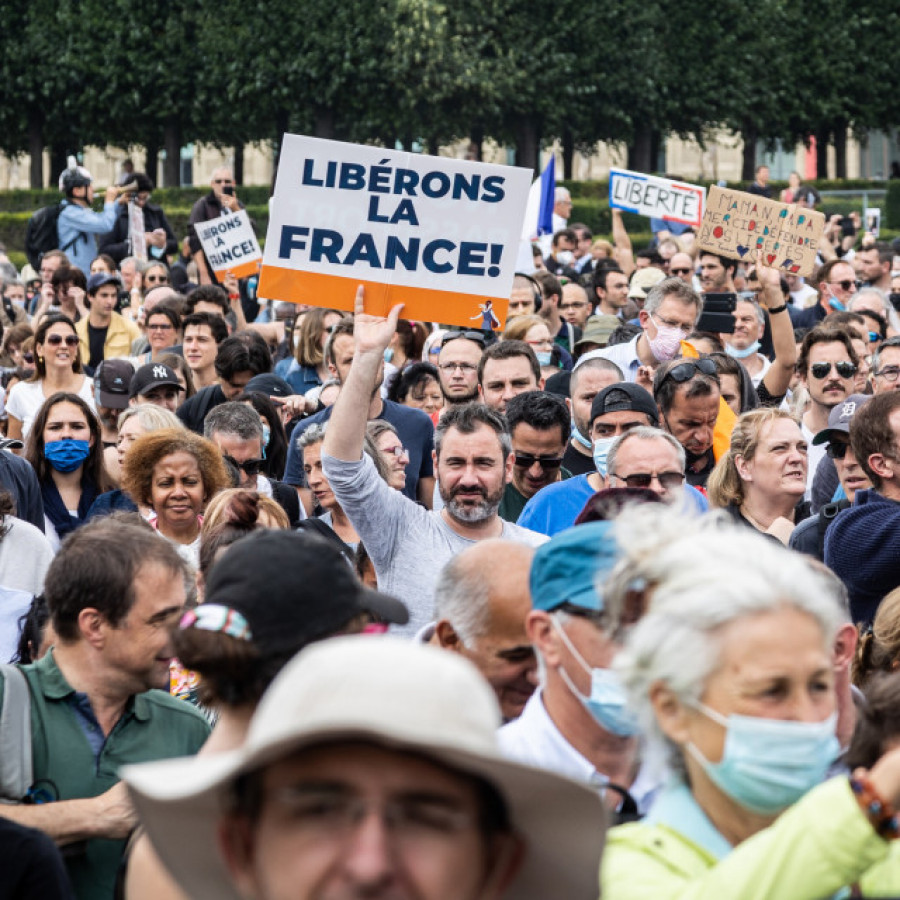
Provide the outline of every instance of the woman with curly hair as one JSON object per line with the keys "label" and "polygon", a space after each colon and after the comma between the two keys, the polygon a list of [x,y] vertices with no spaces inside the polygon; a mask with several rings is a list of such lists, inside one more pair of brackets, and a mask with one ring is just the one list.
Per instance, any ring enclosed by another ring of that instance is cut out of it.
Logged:
{"label": "woman with curly hair", "polygon": [[173,543],[181,556],[196,570],[199,562],[200,529],[206,504],[217,492],[230,485],[230,478],[217,448],[209,441],[187,430],[164,429],[146,434],[137,440],[123,460],[122,473],[122,487],[138,505],[145,505],[152,510],[151,525],[165,538]]}
{"label": "woman with curly hair", "polygon": [[875,674],[895,672],[900,668],[900,587],[888,593],[881,602],[871,625],[863,628],[859,640],[851,674],[853,683],[862,690]]}

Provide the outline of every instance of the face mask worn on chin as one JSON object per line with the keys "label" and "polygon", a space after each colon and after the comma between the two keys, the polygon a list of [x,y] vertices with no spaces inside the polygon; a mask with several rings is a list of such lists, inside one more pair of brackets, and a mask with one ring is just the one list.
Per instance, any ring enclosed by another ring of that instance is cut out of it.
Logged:
{"label": "face mask worn on chin", "polygon": [[593,450],[593,445],[590,439],[584,436],[577,428],[573,421],[571,428],[572,437],[583,447],[588,450]]}
{"label": "face mask worn on chin", "polygon": [[737,359],[745,359],[757,353],[760,347],[760,342],[757,340],[747,347],[743,349],[739,349],[731,345],[726,343],[725,346],[726,353],[731,357]]}
{"label": "face mask worn on chin", "polygon": [[662,363],[675,358],[680,346],[681,341],[685,339],[687,335],[682,329],[655,323],[658,332],[654,338],[648,338],[649,347],[654,357]]}
{"label": "face mask worn on chin", "polygon": [[560,675],[573,695],[580,701],[599,725],[608,732],[623,737],[633,736],[638,730],[637,721],[627,705],[627,697],[618,675],[613,670],[590,667],[576,649],[555,616],[550,617],[563,642],[582,668],[591,675],[591,693],[589,697],[584,696],[574,684],[564,668],[559,668]]}
{"label": "face mask worn on chin", "polygon": [[607,476],[607,460],[609,449],[618,437],[615,436],[596,439],[593,444],[593,460],[598,473],[605,479]]}
{"label": "face mask worn on chin", "polygon": [[90,451],[89,441],[66,438],[44,444],[44,455],[52,468],[62,473],[69,473],[74,471],[88,458]]}
{"label": "face mask worn on chin", "polygon": [[709,778],[722,792],[744,808],[760,814],[777,814],[793,804],[812,788],[824,781],[830,765],[837,759],[841,749],[835,734],[837,712],[820,722],[802,722],[735,715],[725,716],[701,703],[695,707],[703,714],[727,729],[722,760],[716,763],[708,761],[693,743],[687,743],[687,749],[702,767]]}

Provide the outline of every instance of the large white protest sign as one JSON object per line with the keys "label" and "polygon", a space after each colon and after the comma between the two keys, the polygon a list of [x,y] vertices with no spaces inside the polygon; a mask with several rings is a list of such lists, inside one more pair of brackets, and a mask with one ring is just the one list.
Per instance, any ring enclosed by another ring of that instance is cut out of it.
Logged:
{"label": "large white protest sign", "polygon": [[703,219],[705,190],[700,186],[630,171],[612,168],[609,173],[609,206],[641,215],[699,227]]}
{"label": "large white protest sign", "polygon": [[285,134],[276,180],[259,288],[261,297],[352,311],[357,285],[366,286],[366,310],[383,315],[396,303],[404,303],[403,317],[486,329],[502,328],[514,273],[517,249],[531,177],[530,170],[422,155]]}
{"label": "large white protest sign", "polygon": [[233,273],[238,279],[252,275],[258,271],[262,253],[246,210],[242,209],[235,213],[208,220],[195,225],[196,232],[208,260],[216,274]]}

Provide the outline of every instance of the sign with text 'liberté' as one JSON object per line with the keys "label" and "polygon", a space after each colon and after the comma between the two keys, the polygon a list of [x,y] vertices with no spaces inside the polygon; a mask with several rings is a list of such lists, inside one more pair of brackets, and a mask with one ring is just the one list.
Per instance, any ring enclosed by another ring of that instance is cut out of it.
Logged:
{"label": "sign with text 'libert\u00e9'", "polygon": [[609,206],[637,214],[698,227],[703,219],[705,190],[700,186],[630,171],[612,168],[609,177]]}
{"label": "sign with text 'libert\u00e9'", "polygon": [[470,162],[287,134],[284,138],[272,202],[258,293],[261,297],[352,311],[358,284],[365,285],[365,310],[373,315],[386,315],[393,305],[403,302],[403,318],[485,329],[503,328],[532,172],[526,169]]}
{"label": "sign with text 'libert\u00e9'", "polygon": [[240,279],[258,273],[262,253],[248,214],[242,209],[235,213],[205,221],[195,225],[196,232],[206,256],[216,274],[224,275],[230,272]]}
{"label": "sign with text 'libert\u00e9'", "polygon": [[706,210],[697,241],[699,249],[755,264],[757,250],[762,250],[764,264],[791,274],[810,275],[814,270],[818,246],[825,224],[824,214],[810,209],[782,203],[745,192],[711,186],[708,196]]}

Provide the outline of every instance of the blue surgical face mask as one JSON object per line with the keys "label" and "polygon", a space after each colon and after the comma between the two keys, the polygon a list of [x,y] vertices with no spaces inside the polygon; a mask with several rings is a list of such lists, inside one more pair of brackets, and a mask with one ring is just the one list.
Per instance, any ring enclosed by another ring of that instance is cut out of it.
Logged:
{"label": "blue surgical face mask", "polygon": [[607,459],[609,450],[611,446],[617,438],[617,436],[597,438],[593,443],[593,458],[596,470],[603,478],[607,478]]}
{"label": "blue surgical face mask", "polygon": [[731,345],[726,343],[725,346],[726,353],[731,357],[737,359],[745,359],[757,353],[760,347],[760,342],[757,340],[747,347],[743,349],[736,348]]}
{"label": "blue surgical face mask", "polygon": [[262,426],[263,432],[262,441],[263,449],[268,447],[271,435],[271,429],[269,425],[264,422]]}
{"label": "blue surgical face mask", "polygon": [[62,473],[69,473],[74,471],[88,458],[90,451],[89,440],[65,439],[46,443],[44,447],[44,456],[54,469]]}
{"label": "blue surgical face mask", "polygon": [[706,759],[692,742],[687,745],[688,752],[698,761],[711,781],[725,794],[744,808],[760,814],[776,814],[790,806],[825,779],[828,770],[841,752],[835,733],[837,712],[820,722],[802,722],[754,717],[732,714],[727,717],[702,704],[696,704],[699,711],[727,729],[722,760],[714,764]]}
{"label": "blue surgical face mask", "polygon": [[545,352],[537,352],[536,354],[538,362],[540,366],[547,366],[551,365],[552,361],[552,351],[547,351]]}
{"label": "blue surgical face mask", "polygon": [[607,732],[624,737],[633,735],[638,731],[637,721],[627,705],[627,696],[617,673],[608,669],[590,667],[571,642],[562,625],[555,616],[551,616],[551,620],[566,647],[580,665],[591,677],[591,694],[587,697],[582,694],[562,667],[558,668],[560,675],[569,689],[585,707],[597,723]]}
{"label": "blue surgical face mask", "polygon": [[387,347],[383,352],[383,358],[385,363],[390,363],[393,357],[394,353],[393,349]]}
{"label": "blue surgical face mask", "polygon": [[591,440],[583,435],[578,429],[573,421],[571,426],[572,432],[572,437],[581,445],[586,449],[592,451],[593,447]]}

